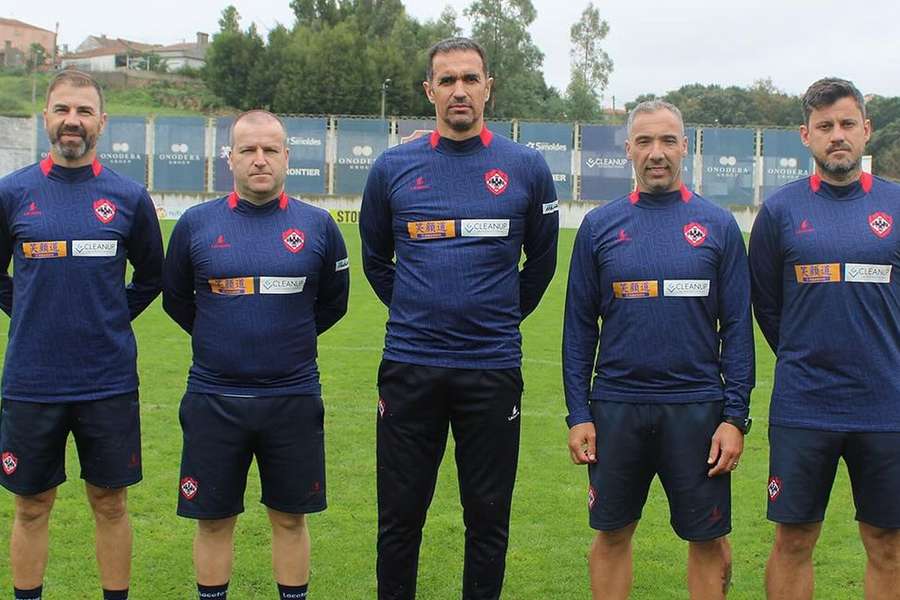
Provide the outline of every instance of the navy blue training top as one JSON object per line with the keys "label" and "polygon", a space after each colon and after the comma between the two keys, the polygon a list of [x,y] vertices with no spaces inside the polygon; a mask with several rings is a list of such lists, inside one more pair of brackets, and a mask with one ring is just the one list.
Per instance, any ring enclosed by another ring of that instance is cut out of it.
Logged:
{"label": "navy blue training top", "polygon": [[725,401],[725,415],[745,418],[754,381],[754,353],[747,258],[741,232],[731,214],[682,186],[680,191],[658,194],[633,193],[588,212],[577,234],[568,279],[563,338],[563,374],[569,426],[592,421],[589,400],[642,403],[677,403]]}
{"label": "navy blue training top", "polygon": [[831,186],[815,176],[787,184],[768,197],[753,226],[750,241],[750,260],[753,284],[753,301],[757,322],[777,357],[769,420],[775,425],[837,431],[900,431],[900,272],[900,235],[894,228],[894,220],[900,216],[900,186],[864,173],[859,181],[847,186]]}
{"label": "navy blue training top", "polygon": [[326,211],[283,195],[261,205],[253,204],[233,194],[190,208],[177,222],[169,243],[164,275],[164,309],[192,337],[193,361],[188,377],[188,392],[248,396],[317,395],[321,393],[317,363],[317,335],[328,329],[346,313],[349,288],[349,263],[344,243],[337,225]]}
{"label": "navy blue training top", "polygon": [[[130,322],[160,294],[163,250],[159,224],[152,201],[144,187],[95,162],[82,168],[64,168],[47,159],[0,178],[0,308],[11,317],[2,386],[3,399],[56,403],[98,400],[134,392],[138,387],[136,364],[137,349]],[[125,285],[126,259],[134,268],[131,284]],[[14,278],[7,273],[12,259]]]}
{"label": "navy blue training top", "polygon": [[[443,138],[438,133],[389,149],[376,160],[365,187],[360,218],[364,271],[377,296],[389,307],[384,359],[414,364],[455,368],[501,369],[518,367],[521,362],[520,321],[536,308],[555,271],[558,230],[558,207],[552,174],[540,153],[485,130],[478,136],[459,142]],[[519,261],[523,248],[526,259],[520,272]]]}

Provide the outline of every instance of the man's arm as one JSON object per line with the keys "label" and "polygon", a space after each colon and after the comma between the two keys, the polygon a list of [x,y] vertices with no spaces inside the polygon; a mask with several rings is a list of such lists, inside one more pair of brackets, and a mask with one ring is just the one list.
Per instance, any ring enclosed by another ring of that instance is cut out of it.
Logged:
{"label": "man's arm", "polygon": [[720,367],[724,384],[725,416],[745,418],[749,415],[750,393],[755,384],[755,353],[750,302],[750,279],[747,256],[741,232],[732,216],[726,230],[723,255],[718,267],[718,287],[719,333],[721,347]]}
{"label": "man's arm", "polygon": [[564,316],[562,358],[565,397],[568,410],[567,423],[571,429],[569,437],[569,446],[573,462],[580,464],[595,461],[594,429],[588,402],[591,379],[594,367],[599,336],[598,318],[601,310],[599,273],[594,257],[592,227],[586,218],[577,232],[570,266]]}
{"label": "man's arm", "polygon": [[762,206],[756,218],[751,231],[749,247],[749,261],[751,277],[751,294],[753,307],[756,319],[772,351],[777,354],[783,298],[783,256],[780,245],[780,237],[777,224],[766,205]]}
{"label": "man's arm", "polygon": [[314,307],[317,335],[321,334],[333,325],[346,314],[349,294],[349,259],[343,238],[337,224],[328,216],[326,228],[326,242],[327,246],[324,265],[320,275],[318,293]]}
{"label": "man's arm", "polygon": [[392,296],[395,272],[394,253],[394,241],[389,196],[384,172],[385,161],[383,154],[374,164],[369,174],[363,195],[360,216],[360,232],[362,247],[363,270],[370,284],[378,297],[386,306],[390,306]]}
{"label": "man's arm", "polygon": [[163,247],[159,223],[152,201],[145,190],[138,204],[127,245],[127,258],[134,268],[131,283],[126,286],[126,296],[131,320],[135,318],[158,296],[162,288]]}
{"label": "man's arm", "polygon": [[523,248],[526,259],[519,275],[520,311],[523,320],[537,307],[553,276],[556,265],[559,226],[557,197],[551,173],[544,158],[537,154],[535,164],[534,173],[536,178],[531,189],[532,196],[526,223]]}
{"label": "man's arm", "polygon": [[193,265],[191,255],[191,231],[185,215],[176,223],[169,241],[163,273],[163,308],[170,317],[189,334],[191,334],[196,312]]}
{"label": "man's arm", "polygon": [[13,279],[8,272],[9,266],[12,258],[13,248],[13,243],[12,234],[10,230],[7,214],[7,203],[5,195],[0,190],[0,310],[11,316],[13,297]]}

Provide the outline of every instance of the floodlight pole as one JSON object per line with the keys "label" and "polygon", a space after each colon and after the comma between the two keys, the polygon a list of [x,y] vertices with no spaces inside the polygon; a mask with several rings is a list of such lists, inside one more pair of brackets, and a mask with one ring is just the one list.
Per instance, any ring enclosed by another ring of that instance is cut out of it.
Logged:
{"label": "floodlight pole", "polygon": [[391,78],[386,78],[383,82],[381,86],[381,119],[384,120],[385,116],[386,94],[388,86],[391,82]]}

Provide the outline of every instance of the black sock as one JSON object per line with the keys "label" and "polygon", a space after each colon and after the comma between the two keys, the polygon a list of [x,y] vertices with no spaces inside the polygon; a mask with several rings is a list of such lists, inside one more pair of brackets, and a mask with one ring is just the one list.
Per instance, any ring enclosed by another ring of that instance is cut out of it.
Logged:
{"label": "black sock", "polygon": [[26,590],[24,589],[14,588],[14,600],[41,600],[42,592],[42,585],[35,588]]}
{"label": "black sock", "polygon": [[228,581],[224,584],[215,586],[205,586],[198,583],[197,587],[200,600],[227,600]]}
{"label": "black sock", "polygon": [[308,583],[300,586],[289,586],[280,584],[277,584],[281,600],[307,600]]}
{"label": "black sock", "polygon": [[103,589],[103,600],[128,600],[129,589],[127,588],[123,590],[111,590]]}

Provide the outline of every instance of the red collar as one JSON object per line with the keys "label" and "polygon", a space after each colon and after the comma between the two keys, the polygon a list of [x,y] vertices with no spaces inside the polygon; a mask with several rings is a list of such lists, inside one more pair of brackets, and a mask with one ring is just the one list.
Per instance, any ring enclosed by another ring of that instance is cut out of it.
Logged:
{"label": "red collar", "polygon": [[[861,172],[859,181],[864,193],[869,193],[873,186],[873,176],[869,173],[864,171]],[[818,192],[821,187],[822,181],[821,177],[817,174],[812,174],[809,179],[809,183],[810,187],[813,192]]]}
{"label": "red collar", "polygon": [[[487,147],[491,144],[493,137],[493,133],[488,129],[486,124],[484,124],[479,135],[483,145]],[[441,136],[437,129],[434,129],[431,134],[430,139],[430,144],[432,148],[436,148],[441,138]]]}
{"label": "red collar", "polygon": [[[229,195],[227,199],[228,207],[233,211],[237,206],[240,198],[236,191],[232,191]],[[285,191],[283,189],[278,198],[279,202],[278,205],[280,210],[285,210],[287,207],[289,199]]]}
{"label": "red collar", "polygon": [[[694,194],[682,183],[680,187],[680,191],[681,199],[684,203],[688,203]],[[635,189],[629,196],[629,201],[632,205],[637,203],[640,197],[640,193],[638,189]]]}
{"label": "red collar", "polygon": [[[48,176],[54,164],[51,155],[48,153],[47,157],[40,161],[39,165],[42,172],[45,176]],[[103,168],[102,164],[95,158],[91,164],[92,172],[95,177],[101,173]]]}

